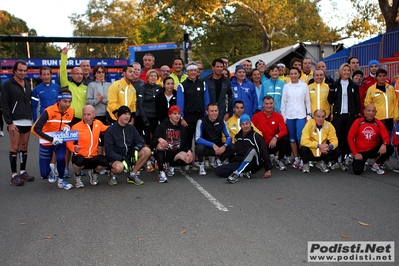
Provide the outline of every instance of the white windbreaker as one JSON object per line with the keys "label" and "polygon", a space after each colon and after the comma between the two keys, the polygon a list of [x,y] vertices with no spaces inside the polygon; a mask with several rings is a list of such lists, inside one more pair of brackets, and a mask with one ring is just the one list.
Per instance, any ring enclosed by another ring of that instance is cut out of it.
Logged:
{"label": "white windbreaker", "polygon": [[311,114],[311,107],[308,87],[307,84],[300,80],[298,81],[300,82],[293,84],[290,82],[284,85],[281,103],[281,113],[285,119],[301,119],[306,117],[306,116]]}

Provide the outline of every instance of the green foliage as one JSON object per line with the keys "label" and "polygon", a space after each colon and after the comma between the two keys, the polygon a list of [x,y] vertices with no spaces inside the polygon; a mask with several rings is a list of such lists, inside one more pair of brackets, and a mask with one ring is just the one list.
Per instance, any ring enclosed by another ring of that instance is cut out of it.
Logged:
{"label": "green foliage", "polygon": [[76,56],[81,57],[128,58],[128,46],[149,43],[173,41],[175,37],[175,28],[161,19],[155,17],[155,10],[149,6],[141,8],[137,0],[128,1],[116,0],[111,1],[101,0],[91,0],[88,4],[87,12],[80,14],[72,14],[71,21],[75,28],[74,33],[75,36],[102,36],[127,37],[127,41],[120,45],[105,44],[74,44],[73,46],[76,50]]}
{"label": "green foliage", "polygon": [[328,42],[333,42],[340,39],[339,34],[323,23],[317,8],[318,1],[306,0],[271,0],[267,1],[257,0],[221,0],[217,1],[199,0],[187,0],[183,1],[175,0],[143,0],[142,5],[158,7],[158,18],[180,27],[190,33],[193,43],[194,58],[208,63],[218,56],[227,56],[233,61],[256,54],[291,45],[299,41]]}

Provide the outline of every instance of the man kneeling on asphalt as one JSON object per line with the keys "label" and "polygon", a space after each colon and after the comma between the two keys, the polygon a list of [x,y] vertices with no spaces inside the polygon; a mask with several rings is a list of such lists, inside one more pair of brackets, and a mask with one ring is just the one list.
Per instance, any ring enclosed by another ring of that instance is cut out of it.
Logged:
{"label": "man kneeling on asphalt", "polygon": [[221,177],[227,177],[227,181],[231,183],[237,182],[240,175],[244,177],[251,178],[251,174],[253,174],[260,170],[262,166],[265,168],[265,173],[263,174],[263,178],[270,178],[272,166],[266,144],[262,136],[254,131],[251,125],[251,120],[247,114],[243,114],[240,118],[240,122],[241,130],[235,135],[235,155],[230,158],[229,164],[220,166],[215,169],[215,174]]}
{"label": "man kneeling on asphalt", "polygon": [[110,162],[111,168],[108,174],[109,179],[108,181],[109,185],[117,185],[117,175],[122,173],[125,170],[129,172],[126,182],[141,186],[144,182],[139,178],[137,173],[142,166],[147,162],[151,154],[149,147],[144,147],[144,143],[135,127],[129,123],[131,116],[131,112],[128,106],[121,106],[116,113],[117,113],[117,121],[109,126],[105,133],[104,140],[104,147],[106,155]]}
{"label": "man kneeling on asphalt", "polygon": [[[199,119],[196,125],[195,139],[196,143],[196,149],[195,151],[199,161],[199,175],[203,176],[207,174],[205,170],[204,157],[207,156],[219,156],[219,158],[210,164],[215,168],[221,165],[223,161],[233,155],[233,151],[230,145],[232,141],[230,136],[225,122],[222,118],[218,117],[219,112],[218,107],[216,103],[209,103],[206,110],[207,116],[203,117]],[[227,140],[223,144],[222,138],[222,132]]]}
{"label": "man kneeling on asphalt", "polygon": [[349,131],[348,138],[348,143],[351,151],[354,156],[354,159],[352,165],[353,171],[356,175],[360,175],[364,170],[365,163],[369,158],[376,159],[371,168],[371,170],[379,174],[385,174],[385,171],[379,167],[383,163],[388,159],[393,152],[393,147],[390,143],[390,137],[384,124],[379,120],[375,118],[377,112],[375,107],[373,104],[369,104],[365,107],[364,112],[365,116],[354,121]]}
{"label": "man kneeling on asphalt", "polygon": [[175,175],[174,170],[174,165],[179,164],[186,165],[192,163],[193,157],[190,148],[187,142],[186,131],[185,127],[181,125],[181,115],[180,108],[176,105],[172,105],[169,109],[168,113],[169,117],[164,120],[156,129],[152,138],[150,145],[151,150],[156,149],[156,154],[159,170],[158,181],[161,183],[165,183],[169,181],[165,173],[164,165],[165,161],[167,165],[167,175],[171,177]]}
{"label": "man kneeling on asphalt", "polygon": [[319,109],[314,112],[313,118],[306,123],[302,131],[301,141],[300,155],[303,161],[303,166],[302,173],[309,173],[309,161],[317,161],[319,162],[315,165],[324,173],[330,172],[326,164],[330,161],[337,160],[341,153],[340,149],[338,147],[338,141],[335,129],[331,123],[325,120],[326,116],[326,111]]}
{"label": "man kneeling on asphalt", "polygon": [[105,169],[109,166],[109,160],[103,155],[98,155],[98,148],[100,133],[105,132],[108,127],[103,124],[100,120],[94,119],[96,115],[95,108],[91,105],[86,105],[82,110],[82,120],[76,124],[72,126],[71,130],[77,130],[79,134],[79,140],[74,142],[67,142],[67,148],[73,153],[72,162],[75,172],[74,179],[75,177],[75,187],[80,189],[84,187],[81,177],[81,172],[84,168],[89,169],[88,173],[91,185],[98,185],[98,176],[99,172]]}

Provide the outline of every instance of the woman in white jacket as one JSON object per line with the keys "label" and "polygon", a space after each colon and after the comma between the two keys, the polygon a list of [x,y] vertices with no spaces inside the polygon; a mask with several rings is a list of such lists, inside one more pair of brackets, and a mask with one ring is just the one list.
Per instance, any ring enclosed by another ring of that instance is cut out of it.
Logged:
{"label": "woman in white jacket", "polygon": [[292,165],[293,168],[300,168],[300,162],[298,148],[298,143],[300,143],[301,134],[307,120],[311,119],[311,107],[308,87],[307,84],[300,80],[301,71],[296,67],[291,67],[289,73],[291,81],[284,85],[281,104],[281,112],[286,122],[290,140],[292,152],[293,152],[295,159],[294,163]]}

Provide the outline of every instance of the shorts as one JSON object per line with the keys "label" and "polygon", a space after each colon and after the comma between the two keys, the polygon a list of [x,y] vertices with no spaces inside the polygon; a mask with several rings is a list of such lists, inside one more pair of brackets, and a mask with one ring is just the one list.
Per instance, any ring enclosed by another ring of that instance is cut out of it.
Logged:
{"label": "shorts", "polygon": [[16,126],[18,130],[18,131],[20,134],[24,134],[30,132],[31,130],[31,126]]}

